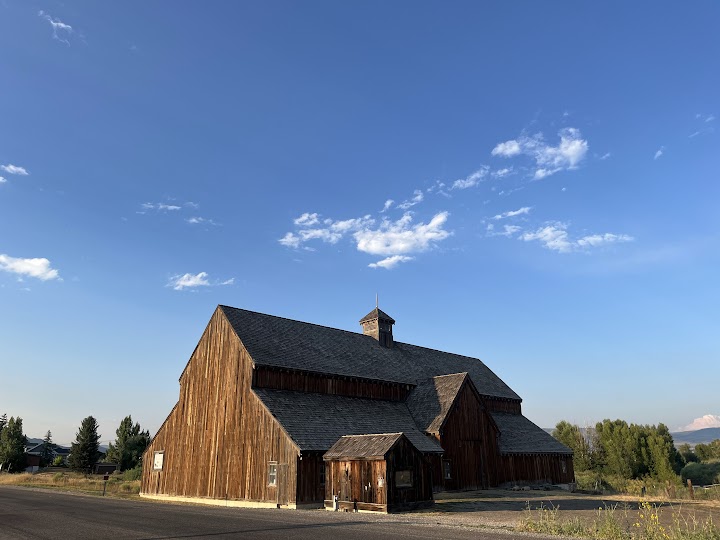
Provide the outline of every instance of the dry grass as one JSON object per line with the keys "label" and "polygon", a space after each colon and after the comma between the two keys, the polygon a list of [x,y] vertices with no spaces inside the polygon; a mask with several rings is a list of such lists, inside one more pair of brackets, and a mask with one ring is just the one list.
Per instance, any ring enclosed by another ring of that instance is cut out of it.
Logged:
{"label": "dry grass", "polygon": [[[88,475],[70,472],[60,472],[56,473],[42,473],[0,474],[0,485],[12,485],[54,489],[96,495],[102,495],[105,482],[102,476]],[[140,481],[124,481],[117,476],[111,475],[106,487],[106,495],[125,498],[138,497],[140,489]]]}

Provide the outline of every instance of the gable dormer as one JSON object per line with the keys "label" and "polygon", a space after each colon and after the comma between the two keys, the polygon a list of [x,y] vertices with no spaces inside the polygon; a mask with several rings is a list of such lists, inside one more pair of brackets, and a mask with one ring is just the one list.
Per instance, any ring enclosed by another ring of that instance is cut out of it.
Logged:
{"label": "gable dormer", "polygon": [[381,346],[389,348],[393,347],[393,340],[392,327],[395,323],[394,319],[377,307],[359,321],[363,329],[363,334],[370,336],[377,340]]}

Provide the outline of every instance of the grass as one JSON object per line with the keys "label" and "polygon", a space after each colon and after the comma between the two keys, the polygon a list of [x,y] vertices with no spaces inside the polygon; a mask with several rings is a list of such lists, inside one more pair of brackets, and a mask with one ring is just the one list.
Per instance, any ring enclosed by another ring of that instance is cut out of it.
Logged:
{"label": "grass", "polygon": [[617,505],[611,506],[599,507],[593,519],[583,520],[576,517],[568,519],[564,518],[558,506],[547,506],[543,504],[532,510],[529,504],[524,512],[524,516],[516,529],[525,532],[531,532],[570,537],[609,540],[720,540],[720,528],[713,523],[712,517],[700,520],[679,510],[672,509],[672,520],[662,516],[666,510],[661,506],[645,501],[641,501],[637,510],[631,511],[628,505],[621,508]]}
{"label": "grass", "polygon": [[[88,475],[71,472],[59,472],[55,473],[40,473],[0,474],[0,485],[11,485],[55,489],[63,491],[77,492],[94,495],[102,495],[105,482],[102,476]],[[106,495],[125,498],[138,496],[140,491],[140,480],[124,480],[121,476],[111,475],[106,486]]]}

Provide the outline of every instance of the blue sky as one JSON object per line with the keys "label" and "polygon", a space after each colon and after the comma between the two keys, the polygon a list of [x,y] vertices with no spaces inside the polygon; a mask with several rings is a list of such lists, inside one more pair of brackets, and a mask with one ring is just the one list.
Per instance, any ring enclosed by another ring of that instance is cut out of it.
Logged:
{"label": "blue sky", "polygon": [[396,320],[397,340],[480,357],[524,398],[524,414],[543,427],[564,419],[584,424],[608,417],[680,427],[705,414],[720,415],[716,384],[720,377],[719,315],[720,201],[718,4],[714,2],[455,2],[302,2],[122,2],[0,1],[0,412],[22,416],[31,437],[51,429],[57,442],[71,441],[83,416],[96,415],[106,442],[127,413],[154,432],[178,398],[177,380],[217,303],[358,331],[357,321],[379,301]]}

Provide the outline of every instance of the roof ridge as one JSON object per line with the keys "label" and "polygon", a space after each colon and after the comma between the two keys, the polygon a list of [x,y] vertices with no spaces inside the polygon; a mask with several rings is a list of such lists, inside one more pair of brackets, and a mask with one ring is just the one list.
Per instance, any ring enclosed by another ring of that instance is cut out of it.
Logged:
{"label": "roof ridge", "polygon": [[[361,333],[331,326],[324,325],[287,317],[280,316],[226,305],[224,304],[218,304],[218,307],[250,313],[284,320],[297,323],[305,324],[313,326],[347,333],[356,336],[366,337],[372,338]],[[395,344],[408,346],[426,350],[479,361],[485,363],[479,358],[470,356],[443,350],[416,344],[402,342],[394,339]]]}

